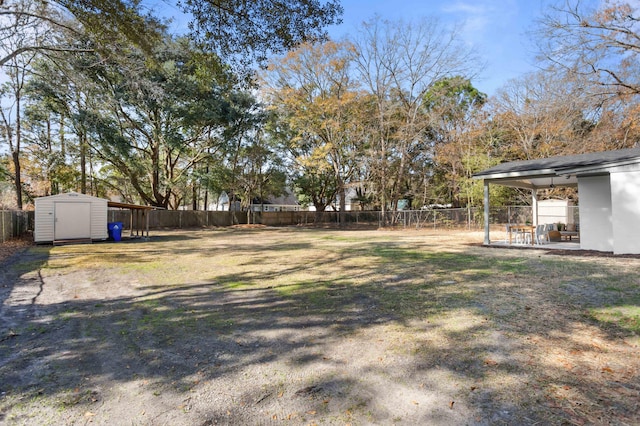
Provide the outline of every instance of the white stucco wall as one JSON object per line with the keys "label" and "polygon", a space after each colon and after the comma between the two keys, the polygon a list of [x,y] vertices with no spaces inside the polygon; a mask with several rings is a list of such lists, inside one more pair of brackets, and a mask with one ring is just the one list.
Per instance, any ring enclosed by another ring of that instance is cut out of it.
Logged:
{"label": "white stucco wall", "polygon": [[611,186],[611,196],[613,208],[613,220],[612,222],[615,254],[635,253],[640,253],[640,171],[625,171],[621,172],[614,172],[610,174]]}
{"label": "white stucco wall", "polygon": [[614,251],[613,236],[613,230],[612,207],[610,181],[609,175],[605,176],[585,177],[578,177],[578,191],[580,198],[580,245],[582,249],[605,251]]}

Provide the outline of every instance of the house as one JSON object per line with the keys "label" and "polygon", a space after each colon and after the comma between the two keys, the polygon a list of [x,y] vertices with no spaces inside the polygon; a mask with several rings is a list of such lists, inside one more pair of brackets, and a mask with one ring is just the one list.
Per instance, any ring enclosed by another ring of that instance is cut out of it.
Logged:
{"label": "house", "polygon": [[474,178],[484,180],[484,213],[485,229],[484,244],[490,244],[489,218],[489,185],[496,184],[531,190],[534,226],[538,223],[538,205],[537,190],[564,186],[577,187],[579,196],[580,244],[581,249],[611,252],[615,254],[623,254],[627,253],[640,254],[640,164],[640,147],[618,150],[504,163],[475,174]]}

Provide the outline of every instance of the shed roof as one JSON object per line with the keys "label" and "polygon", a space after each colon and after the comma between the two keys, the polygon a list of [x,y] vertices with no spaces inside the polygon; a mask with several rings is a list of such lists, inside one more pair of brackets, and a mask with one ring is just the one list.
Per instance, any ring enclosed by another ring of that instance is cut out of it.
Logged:
{"label": "shed roof", "polygon": [[601,173],[612,167],[617,166],[640,163],[640,147],[627,149],[599,152],[584,154],[552,157],[539,159],[509,162],[504,163],[474,174],[474,178],[488,180],[503,185],[527,188],[536,188],[547,187],[554,182],[553,178],[561,178],[554,183],[558,186],[577,186],[577,175],[582,175],[590,173]]}

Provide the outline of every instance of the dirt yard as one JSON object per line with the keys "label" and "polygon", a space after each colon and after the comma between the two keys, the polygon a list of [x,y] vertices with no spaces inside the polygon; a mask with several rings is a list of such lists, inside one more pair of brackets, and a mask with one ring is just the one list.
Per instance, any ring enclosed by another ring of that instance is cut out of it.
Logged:
{"label": "dirt yard", "polygon": [[640,259],[563,254],[553,255],[544,250],[512,250],[479,247],[483,235],[465,232],[320,230],[287,228],[227,229],[153,233],[151,240],[64,246],[33,246],[0,261],[0,424],[207,425],[219,424],[282,425],[403,425],[640,424]]}

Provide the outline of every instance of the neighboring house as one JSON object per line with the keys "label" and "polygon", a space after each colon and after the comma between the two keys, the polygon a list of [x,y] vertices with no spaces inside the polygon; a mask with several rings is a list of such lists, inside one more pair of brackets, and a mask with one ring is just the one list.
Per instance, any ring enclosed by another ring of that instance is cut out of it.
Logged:
{"label": "neighboring house", "polygon": [[532,196],[534,225],[538,223],[538,206],[537,191],[545,188],[567,186],[578,187],[580,227],[580,248],[623,254],[627,253],[640,254],[640,162],[640,148],[618,150],[504,163],[475,174],[474,178],[484,180],[485,228],[484,244],[490,244],[489,219],[489,185],[494,184],[530,189]]}
{"label": "neighboring house", "polygon": [[287,211],[298,211],[302,210],[295,196],[287,192],[285,195],[277,197],[269,197],[261,202],[259,199],[254,200],[251,205],[251,210],[257,212],[264,211],[264,212]]}

